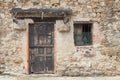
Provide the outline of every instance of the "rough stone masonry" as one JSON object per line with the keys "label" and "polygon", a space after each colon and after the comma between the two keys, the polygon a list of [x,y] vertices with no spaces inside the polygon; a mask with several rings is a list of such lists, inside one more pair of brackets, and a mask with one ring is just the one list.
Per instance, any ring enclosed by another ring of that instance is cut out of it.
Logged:
{"label": "rough stone masonry", "polygon": [[[16,7],[23,8],[57,8],[61,7],[65,8],[69,8],[73,10],[73,13],[70,20],[70,30],[67,31],[69,32],[63,32],[59,31],[59,27],[62,26],[63,22],[62,20],[57,20],[55,25],[56,39],[56,71],[55,75],[60,76],[115,76],[120,75],[120,0],[0,0],[0,74],[6,74],[4,73],[15,74],[26,74],[25,65],[26,67],[26,29],[22,30],[18,30],[16,29],[17,25],[13,22],[14,17],[10,12],[11,9]],[[93,44],[90,46],[75,46],[74,43],[73,32],[74,28],[73,25],[75,21],[89,21],[93,23],[93,31],[92,29],[93,35]]]}

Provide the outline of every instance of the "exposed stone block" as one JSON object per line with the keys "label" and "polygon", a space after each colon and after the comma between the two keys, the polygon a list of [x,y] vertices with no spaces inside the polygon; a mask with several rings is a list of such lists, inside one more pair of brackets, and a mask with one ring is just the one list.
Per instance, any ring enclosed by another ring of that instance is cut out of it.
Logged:
{"label": "exposed stone block", "polygon": [[0,58],[0,65],[3,64],[5,64],[4,58]]}
{"label": "exposed stone block", "polygon": [[78,2],[82,4],[86,4],[87,1],[88,3],[88,0],[78,0]]}
{"label": "exposed stone block", "polygon": [[0,65],[0,74],[4,73],[5,69],[5,66]]}
{"label": "exposed stone block", "polygon": [[51,4],[59,3],[59,0],[50,0]]}
{"label": "exposed stone block", "polygon": [[5,18],[5,14],[4,13],[0,13],[0,18],[3,19]]}
{"label": "exposed stone block", "polygon": [[100,2],[100,6],[106,6],[106,3],[104,2]]}
{"label": "exposed stone block", "polygon": [[120,33],[120,22],[117,22],[117,24],[113,24],[116,26],[116,31],[117,29]]}
{"label": "exposed stone block", "polygon": [[106,48],[105,47],[102,51],[101,49],[101,54],[104,55],[113,56],[117,55],[118,50],[114,47],[110,47]]}
{"label": "exposed stone block", "polygon": [[17,64],[21,64],[23,61],[24,60],[20,57],[16,56],[15,58],[14,56],[13,62]]}
{"label": "exposed stone block", "polygon": [[99,0],[92,0],[95,2],[99,2]]}
{"label": "exposed stone block", "polygon": [[0,27],[2,24],[2,19],[0,19]]}

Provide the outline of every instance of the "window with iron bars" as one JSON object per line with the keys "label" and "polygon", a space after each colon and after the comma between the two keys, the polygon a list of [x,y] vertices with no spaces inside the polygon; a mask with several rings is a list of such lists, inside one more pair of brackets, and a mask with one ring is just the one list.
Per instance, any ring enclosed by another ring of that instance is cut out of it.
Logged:
{"label": "window with iron bars", "polygon": [[92,45],[92,31],[91,33],[92,29],[92,23],[74,23],[74,42],[75,46],[83,46]]}

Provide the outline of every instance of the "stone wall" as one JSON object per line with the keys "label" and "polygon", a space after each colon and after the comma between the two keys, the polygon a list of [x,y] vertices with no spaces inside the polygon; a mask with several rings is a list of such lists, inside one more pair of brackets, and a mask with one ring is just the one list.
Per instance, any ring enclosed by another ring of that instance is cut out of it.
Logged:
{"label": "stone wall", "polygon": [[[66,32],[60,32],[59,33],[58,28],[62,21],[60,20],[56,21],[55,28],[56,38],[55,36],[56,44],[56,56],[56,73],[60,76],[113,76],[120,75],[120,68],[119,70],[120,64],[120,58],[119,60],[120,54],[120,5],[120,1],[118,0],[68,0],[19,0],[0,0],[0,47],[1,45],[0,52],[0,73],[5,72],[3,73],[8,73],[23,74],[27,71],[25,70],[26,58],[26,47],[25,49],[26,43],[26,30],[20,31],[15,29],[14,26],[13,20],[14,16],[10,13],[10,10],[14,7],[26,8],[30,8],[37,7],[35,8],[46,7],[53,7],[51,8],[66,7],[71,8],[73,11],[73,15],[71,16],[70,25],[70,31]],[[74,46],[73,31],[74,30],[73,25],[74,21],[89,21],[93,22],[93,45],[89,46]]]}

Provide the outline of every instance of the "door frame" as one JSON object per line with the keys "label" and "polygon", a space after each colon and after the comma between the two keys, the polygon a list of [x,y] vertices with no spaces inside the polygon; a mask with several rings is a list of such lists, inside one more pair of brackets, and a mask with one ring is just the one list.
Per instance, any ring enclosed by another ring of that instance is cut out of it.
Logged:
{"label": "door frame", "polygon": [[[29,46],[29,30],[30,24],[35,24],[33,23],[29,23],[26,31],[26,65],[25,63],[26,74],[31,74],[30,71],[30,59]],[[53,65],[54,63],[53,67],[54,65],[53,73],[50,74],[55,74],[56,72],[56,35],[55,22],[51,22],[54,24],[54,51],[53,56],[54,54],[53,59],[54,57]],[[37,23],[52,23],[50,22],[34,22]]]}

